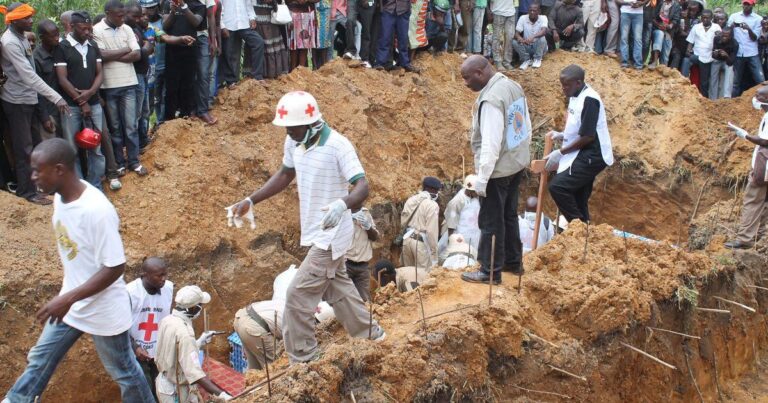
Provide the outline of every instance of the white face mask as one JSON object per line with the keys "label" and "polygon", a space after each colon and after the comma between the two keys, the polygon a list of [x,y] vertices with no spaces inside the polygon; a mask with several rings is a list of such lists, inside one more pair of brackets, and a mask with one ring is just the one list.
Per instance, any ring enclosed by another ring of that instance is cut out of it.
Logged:
{"label": "white face mask", "polygon": [[752,105],[754,109],[758,110],[762,110],[763,105],[764,106],[768,106],[768,103],[763,103],[756,99],[758,98],[754,97],[752,99]]}
{"label": "white face mask", "polygon": [[435,194],[430,193],[430,197],[432,201],[437,201],[439,197],[439,194],[435,193]]}
{"label": "white face mask", "polygon": [[536,213],[534,212],[527,212],[527,210],[524,214],[524,219],[532,223],[536,222],[535,221]]}

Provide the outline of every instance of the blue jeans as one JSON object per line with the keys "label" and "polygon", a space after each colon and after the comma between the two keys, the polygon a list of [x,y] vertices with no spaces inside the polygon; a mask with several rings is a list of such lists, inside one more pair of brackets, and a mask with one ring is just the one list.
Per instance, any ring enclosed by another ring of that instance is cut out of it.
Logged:
{"label": "blue jeans", "polygon": [[[102,191],[101,179],[105,174],[105,159],[100,146],[91,150],[87,150],[87,177],[83,177],[81,165],[78,160],[75,165],[77,173],[80,178],[85,178],[90,184]],[[67,140],[77,149],[74,138],[77,132],[81,131],[84,127],[84,121],[80,107],[70,105],[70,114],[63,114],[62,125],[62,130],[66,140]],[[91,118],[93,127],[102,133],[103,111],[101,105],[97,103],[91,106]]]}
{"label": "blue jeans", "polygon": [[633,39],[632,51],[633,55],[634,66],[639,69],[643,67],[642,50],[643,18],[643,14],[639,14],[621,13],[620,21],[621,37],[620,43],[621,61],[622,64],[629,64],[629,42],[630,28],[632,33]]}
{"label": "blue jeans", "polygon": [[218,73],[219,57],[213,57],[211,61],[209,80],[209,110],[213,107],[213,103],[214,99],[217,95],[218,91]]}
{"label": "blue jeans", "polygon": [[733,83],[732,97],[739,97],[742,93],[742,77],[747,73],[751,74],[755,83],[759,84],[763,82],[764,78],[761,63],[758,55],[750,57],[736,57],[733,67],[734,74]]}
{"label": "blue jeans", "polygon": [[139,139],[137,127],[138,120],[137,113],[136,90],[137,86],[124,87],[104,90],[106,100],[108,115],[108,121],[116,163],[119,169],[126,167],[126,158],[122,148],[127,148],[127,167],[132,168],[139,164]]}
{"label": "blue jeans", "polygon": [[197,79],[196,77],[197,87],[195,90],[196,110],[197,115],[202,115],[208,113],[209,109],[210,95],[210,74],[211,62],[208,36],[202,35],[197,36]]}
{"label": "blue jeans", "polygon": [[158,69],[155,71],[156,77],[154,87],[154,98],[153,111],[155,112],[157,125],[163,123],[165,115],[165,73],[164,69],[162,70]]}
{"label": "blue jeans", "polygon": [[376,66],[385,64],[388,59],[389,50],[393,40],[393,36],[397,35],[397,40],[400,66],[410,66],[408,29],[409,30],[410,11],[401,15],[397,15],[386,12],[381,12],[381,27],[376,56]]}
{"label": "blue jeans", "polygon": [[653,30],[653,40],[652,51],[660,51],[660,59],[659,57],[660,64],[666,65],[669,60],[669,55],[671,51],[672,45],[672,40],[664,31],[658,30]]}
{"label": "blue jeans", "polygon": [[146,75],[141,74],[137,74],[138,84],[136,88],[136,108],[138,119],[137,126],[139,141],[139,147],[142,148],[146,146],[148,142],[148,133],[150,112],[149,107],[148,80]]}
{"label": "blue jeans", "polygon": [[[57,366],[68,351],[84,333],[64,323],[54,324],[46,323],[36,345],[30,350],[27,358],[28,364],[24,372],[8,392],[6,398],[13,403],[31,403],[35,401],[37,396],[41,396]],[[120,334],[112,336],[92,336],[93,343],[101,361],[110,377],[118,384],[121,390],[121,402],[136,403],[154,402],[154,399],[146,380],[131,348],[128,330]]]}

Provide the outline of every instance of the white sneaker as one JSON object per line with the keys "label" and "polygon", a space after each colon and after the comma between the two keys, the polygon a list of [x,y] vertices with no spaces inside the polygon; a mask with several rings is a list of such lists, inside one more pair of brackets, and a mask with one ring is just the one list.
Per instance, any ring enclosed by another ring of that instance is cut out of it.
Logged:
{"label": "white sneaker", "polygon": [[542,60],[540,59],[535,59],[532,64],[533,69],[534,68],[538,68],[541,67],[542,63]]}
{"label": "white sneaker", "polygon": [[526,70],[531,64],[531,60],[526,60],[521,64],[519,68],[522,70]]}
{"label": "white sneaker", "polygon": [[347,52],[342,55],[343,59],[351,60],[354,59],[354,55],[350,52]]}
{"label": "white sneaker", "polygon": [[373,341],[377,342],[381,342],[385,340],[386,336],[386,332],[384,332],[383,329],[381,335],[374,339]]}
{"label": "white sneaker", "polygon": [[373,67],[372,66],[368,61],[364,61],[361,63],[362,67],[369,69]]}

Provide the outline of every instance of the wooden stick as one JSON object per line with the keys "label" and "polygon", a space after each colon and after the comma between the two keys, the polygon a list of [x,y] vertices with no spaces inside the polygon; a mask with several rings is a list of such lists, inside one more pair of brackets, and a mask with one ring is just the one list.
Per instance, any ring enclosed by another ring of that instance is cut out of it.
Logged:
{"label": "wooden stick", "polygon": [[489,308],[492,303],[492,294],[494,277],[495,267],[495,254],[496,234],[492,235],[491,255],[490,268],[489,291]]}
{"label": "wooden stick", "polygon": [[274,328],[272,334],[273,332],[273,354],[276,360],[277,357],[277,337],[275,333],[276,333],[278,326],[278,314],[276,309],[274,312]]}
{"label": "wooden stick", "polygon": [[[430,319],[444,315],[464,310],[471,308],[479,307],[479,305],[477,304],[473,304],[461,307],[460,307],[443,312],[427,316],[423,319]],[[413,324],[417,324],[421,321],[419,320],[413,322]]]}
{"label": "wooden stick", "polygon": [[368,337],[370,341],[372,338],[372,328],[373,308],[373,303],[371,300],[369,303],[369,332]]}
{"label": "wooden stick", "polygon": [[[532,133],[534,132],[552,120],[552,118],[553,117],[549,116],[542,121],[536,124],[532,129]],[[545,155],[549,153],[547,152],[545,152]],[[546,135],[545,137],[545,143],[546,141]],[[545,147],[546,149],[546,144]]]}
{"label": "wooden stick", "polygon": [[746,287],[751,288],[759,289],[760,290],[764,290],[768,291],[768,288],[754,285],[746,285]]}
{"label": "wooden stick", "polygon": [[552,364],[547,364],[550,368],[554,370],[562,373],[575,378],[581,380],[585,382],[588,382],[587,378],[582,376],[577,375],[562,369],[556,367],[551,365]]}
{"label": "wooden stick", "polygon": [[513,387],[524,391],[528,393],[536,393],[550,395],[556,396],[567,399],[571,399],[571,397],[569,396],[556,393],[552,392],[542,391],[529,389],[525,388],[515,385],[510,385]]}
{"label": "wooden stick", "polygon": [[465,177],[466,179],[465,168],[465,158],[463,154],[461,155],[462,163],[462,179],[463,181]]}
{"label": "wooden stick", "polygon": [[265,364],[265,370],[267,378],[268,392],[268,393],[271,398],[272,394],[271,383],[271,379],[269,371],[269,365],[268,358],[266,354],[266,349],[264,339],[265,338],[261,337],[262,349],[263,356]]}
{"label": "wooden stick", "polygon": [[702,338],[698,336],[694,336],[669,330],[658,328],[652,327],[648,327],[648,329],[669,333],[681,336],[685,338],[697,339],[701,339]]}
{"label": "wooden stick", "polygon": [[350,392],[350,396],[353,403],[357,403],[356,400],[356,399],[353,392],[351,390]]}
{"label": "wooden stick", "polygon": [[[204,324],[204,332],[208,332],[209,328],[208,317],[206,308],[203,308]],[[205,343],[205,356],[209,358],[209,343]]]}
{"label": "wooden stick", "polygon": [[587,221],[586,226],[586,233],[584,249],[582,260],[582,262],[586,262],[587,255],[588,251],[589,231],[590,225],[590,221]]}
{"label": "wooden stick", "polygon": [[674,365],[667,363],[644,351],[623,342],[619,342],[620,344],[649,358],[660,364],[672,369],[676,370],[677,369]]}
{"label": "wooden stick", "polygon": [[531,331],[529,330],[525,330],[528,335],[528,336],[533,338],[550,345],[551,346],[558,349],[561,347],[556,344],[552,342],[537,335]]}
{"label": "wooden stick", "polygon": [[[538,235],[540,231],[544,194],[548,179],[548,173],[546,169],[540,173],[540,180],[538,192],[538,201],[536,209],[536,213],[532,243],[531,248],[532,251],[536,249],[538,245]],[[553,140],[549,135],[545,135],[544,156],[548,155],[551,151],[553,146]]]}
{"label": "wooden stick", "polygon": [[722,401],[722,396],[719,384],[719,376],[717,366],[717,361],[716,356],[717,354],[713,346],[713,364],[715,379],[715,384],[719,402],[720,401]]}
{"label": "wooden stick", "polygon": [[704,403],[705,401],[702,394],[700,389],[693,374],[692,369],[689,362],[688,353],[686,350],[687,346],[683,346],[683,350],[686,364],[690,377],[695,388],[700,399],[701,403]]}
{"label": "wooden stick", "polygon": [[709,308],[695,307],[695,309],[701,311],[705,312],[718,313],[731,314],[731,311],[728,310],[718,309]]}
{"label": "wooden stick", "polygon": [[[268,382],[265,380],[257,384],[251,386],[245,389],[239,394],[235,396],[234,396],[232,400],[238,399],[254,392]],[[284,371],[278,373],[273,376],[272,379],[276,379],[284,375],[288,372],[288,370],[284,370]]]}
{"label": "wooden stick", "polygon": [[716,296],[713,296],[713,298],[717,299],[717,300],[731,304],[740,307],[753,313],[757,313],[755,309],[740,303],[730,300]]}
{"label": "wooden stick", "polygon": [[422,323],[422,327],[424,332],[425,338],[427,334],[426,321],[422,296],[419,287],[416,288],[421,308]]}

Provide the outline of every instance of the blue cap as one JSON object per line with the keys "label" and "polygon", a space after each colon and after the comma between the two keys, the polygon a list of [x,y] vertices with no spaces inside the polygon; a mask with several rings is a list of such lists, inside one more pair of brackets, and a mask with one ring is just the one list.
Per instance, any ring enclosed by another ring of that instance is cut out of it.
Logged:
{"label": "blue cap", "polygon": [[423,180],[422,184],[423,188],[431,188],[440,190],[443,186],[442,182],[437,178],[433,177],[425,177]]}

